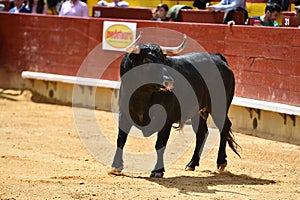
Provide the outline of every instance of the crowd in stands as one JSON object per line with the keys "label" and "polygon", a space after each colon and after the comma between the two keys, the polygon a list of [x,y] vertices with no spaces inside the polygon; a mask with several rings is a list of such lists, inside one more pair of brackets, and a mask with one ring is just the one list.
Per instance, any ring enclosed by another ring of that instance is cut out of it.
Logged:
{"label": "crowd in stands", "polygon": [[[264,14],[260,16],[250,16],[249,18],[245,0],[222,0],[218,3],[212,5],[210,0],[194,0],[193,6],[199,9],[205,9],[211,12],[223,11],[224,15],[223,24],[234,24],[233,16],[236,11],[242,11],[244,15],[244,23],[248,25],[261,26],[272,26],[277,27],[280,25],[277,21],[281,11],[287,11],[290,7],[290,0],[269,0],[266,5]],[[53,14],[61,16],[66,16],[89,17],[89,9],[84,0],[12,0],[10,7],[9,12],[14,13],[42,13]],[[166,4],[159,4],[153,11],[153,17],[149,20],[164,21],[177,21],[178,16],[181,9],[193,9],[192,7],[184,5],[177,5],[170,7]],[[129,3],[124,0],[111,0],[108,2],[104,0],[100,0],[97,6],[120,7],[129,7]],[[300,0],[294,0],[295,8],[295,19],[300,25]],[[4,10],[4,5],[0,5],[0,10]]]}
{"label": "crowd in stands", "polygon": [[[50,14],[64,16],[86,17],[89,17],[89,10],[87,5],[84,1],[80,0],[12,0],[14,1],[10,1],[10,3],[8,11],[11,13],[31,13],[46,14]],[[2,7],[1,5],[0,8]],[[4,11],[4,6],[3,9]]]}
{"label": "crowd in stands", "polygon": [[[63,16],[84,17],[89,17],[89,9],[86,3],[86,0],[11,0],[9,7],[9,12],[14,13],[29,13],[50,14]],[[112,0],[112,2],[108,2],[104,0],[100,0],[98,3],[99,6],[103,6],[124,7],[129,7],[129,3],[125,1],[121,0]],[[5,5],[0,3],[0,10],[5,11]]]}

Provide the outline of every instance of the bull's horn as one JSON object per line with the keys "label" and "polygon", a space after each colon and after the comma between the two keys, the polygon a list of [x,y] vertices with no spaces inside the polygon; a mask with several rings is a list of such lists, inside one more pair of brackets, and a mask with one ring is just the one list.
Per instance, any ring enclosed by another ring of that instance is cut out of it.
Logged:
{"label": "bull's horn", "polygon": [[141,39],[143,32],[141,31],[139,35],[134,42],[133,42],[131,46],[126,49],[126,52],[129,53],[139,54],[140,53],[140,49],[137,44],[140,39]]}
{"label": "bull's horn", "polygon": [[160,46],[163,52],[163,54],[177,54],[181,52],[184,48],[186,44],[186,34],[184,34],[183,42],[178,46],[176,47],[168,47]]}

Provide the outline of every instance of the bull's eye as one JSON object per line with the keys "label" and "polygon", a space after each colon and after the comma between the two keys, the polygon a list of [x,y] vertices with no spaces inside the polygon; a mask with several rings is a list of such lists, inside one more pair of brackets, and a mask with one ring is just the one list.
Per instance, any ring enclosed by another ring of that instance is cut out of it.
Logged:
{"label": "bull's eye", "polygon": [[163,81],[163,86],[168,87],[169,84],[168,81]]}

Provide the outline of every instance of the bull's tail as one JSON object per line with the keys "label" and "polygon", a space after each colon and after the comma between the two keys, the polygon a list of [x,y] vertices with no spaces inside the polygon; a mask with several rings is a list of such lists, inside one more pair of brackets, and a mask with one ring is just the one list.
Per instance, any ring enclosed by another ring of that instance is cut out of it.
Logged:
{"label": "bull's tail", "polygon": [[241,157],[240,154],[239,154],[237,149],[240,148],[238,149],[242,149],[240,145],[239,146],[235,140],[235,138],[231,130],[231,128],[228,134],[227,140],[228,144],[230,147],[234,152],[235,153],[240,157]]}

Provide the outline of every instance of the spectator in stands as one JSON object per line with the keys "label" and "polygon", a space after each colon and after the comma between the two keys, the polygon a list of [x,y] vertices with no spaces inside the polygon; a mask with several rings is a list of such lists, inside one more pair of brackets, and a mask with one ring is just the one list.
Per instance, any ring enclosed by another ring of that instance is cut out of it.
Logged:
{"label": "spectator in stands", "polygon": [[84,17],[88,17],[89,15],[89,10],[86,3],[83,2],[79,0],[70,0],[63,3],[60,11],[59,16],[67,16]]}
{"label": "spectator in stands", "polygon": [[14,13],[31,13],[31,11],[26,5],[24,2],[24,0],[14,0],[14,4],[15,6],[9,10],[9,12]]}
{"label": "spectator in stands", "polygon": [[[295,7],[295,20],[298,21],[296,22],[300,24],[300,5],[296,6]],[[297,27],[300,28],[300,26]]]}
{"label": "spectator in stands", "polygon": [[119,0],[113,0],[113,2],[111,3],[109,3],[104,0],[100,0],[98,3],[98,6],[104,6],[119,7],[129,7],[129,3],[125,1]]}
{"label": "spectator in stands", "polygon": [[208,6],[208,10],[212,12],[215,11],[223,11],[225,12],[223,22],[225,24],[229,23],[228,22],[233,20],[233,16],[235,11],[243,11],[244,13],[244,20],[245,22],[248,18],[248,12],[246,6],[245,0],[221,0],[221,2],[215,5],[210,5]]}
{"label": "spectator in stands", "polygon": [[167,14],[169,9],[167,4],[159,4],[156,9],[154,13],[153,14],[153,18],[151,18],[151,20],[164,21],[169,21],[169,17],[168,19]]}
{"label": "spectator in stands", "polygon": [[279,25],[277,21],[276,21],[278,18],[281,11],[281,7],[279,4],[275,3],[268,3],[265,8],[265,14],[262,16],[255,17],[253,16],[248,19],[247,23],[248,25],[263,26],[270,26],[279,27]]}
{"label": "spectator in stands", "polygon": [[261,23],[264,26],[272,26],[279,27],[279,25],[277,21],[276,21],[278,18],[281,11],[281,6],[279,4],[275,3],[269,3],[271,4],[267,4],[265,9],[265,13],[264,15],[260,17]]}

